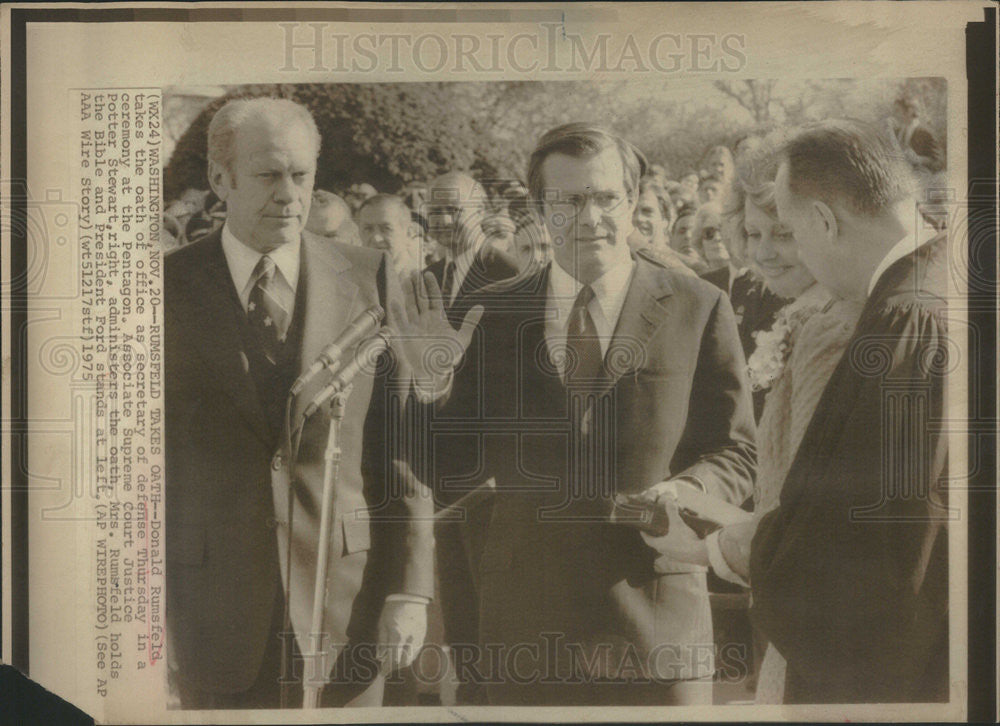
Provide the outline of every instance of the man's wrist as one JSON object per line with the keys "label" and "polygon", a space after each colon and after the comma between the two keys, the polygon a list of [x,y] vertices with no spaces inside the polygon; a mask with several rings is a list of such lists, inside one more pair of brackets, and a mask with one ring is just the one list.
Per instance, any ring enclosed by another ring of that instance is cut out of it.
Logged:
{"label": "man's wrist", "polygon": [[455,371],[451,370],[442,376],[438,376],[426,378],[413,378],[413,388],[418,401],[424,404],[432,403],[438,400],[444,396],[450,391],[453,381]]}

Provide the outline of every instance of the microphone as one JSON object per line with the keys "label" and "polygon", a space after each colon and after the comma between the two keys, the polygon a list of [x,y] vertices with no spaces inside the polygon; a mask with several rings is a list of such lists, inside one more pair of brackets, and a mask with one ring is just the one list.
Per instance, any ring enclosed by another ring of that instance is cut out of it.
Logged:
{"label": "microphone", "polygon": [[362,370],[367,365],[373,365],[375,360],[389,347],[390,341],[389,331],[384,328],[359,346],[353,360],[339,370],[330,383],[321,390],[304,410],[302,416],[303,421],[310,417],[331,398],[345,389]]}
{"label": "microphone", "polygon": [[322,351],[310,368],[297,379],[290,390],[289,395],[296,396],[312,378],[326,367],[335,372],[340,368],[338,364],[346,350],[374,330],[383,320],[385,313],[382,307],[378,305],[373,305],[356,318],[337,338]]}

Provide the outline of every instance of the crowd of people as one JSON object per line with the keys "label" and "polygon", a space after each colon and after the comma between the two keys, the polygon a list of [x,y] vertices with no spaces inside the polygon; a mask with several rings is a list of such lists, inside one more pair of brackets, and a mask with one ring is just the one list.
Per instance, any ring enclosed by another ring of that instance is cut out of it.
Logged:
{"label": "crowd of people", "polygon": [[[908,702],[948,699],[947,440],[926,422],[943,419],[946,330],[946,240],[940,219],[919,206],[915,166],[929,157],[900,147],[925,143],[913,123],[895,132],[837,118],[710,148],[698,168],[672,174],[621,137],[586,123],[569,124],[542,133],[522,181],[479,180],[461,169],[389,194],[359,183],[338,194],[311,187],[320,140],[307,111],[287,101],[231,101],[208,130],[211,192],[190,191],[166,210],[176,234],[167,257],[167,472],[168,624],[174,645],[173,674],[184,708],[274,707],[287,659],[316,657],[307,637],[328,412],[302,424],[298,462],[285,445],[283,405],[291,383],[367,304],[386,308],[396,362],[357,379],[345,415],[328,617],[325,705],[383,704],[385,670],[364,668],[366,643],[389,647],[405,669],[425,640],[428,604],[437,597],[463,705],[710,705],[716,666],[707,573],[752,592],[751,618],[768,650],[754,673],[759,703]],[[721,528],[679,505],[687,491],[753,513]],[[496,493],[431,526],[431,514],[481,490],[487,480]],[[625,510],[650,511],[656,516],[618,520]],[[390,436],[401,420],[414,431]]]}
{"label": "crowd of people", "polygon": [[[634,250],[642,250],[670,267],[682,264],[698,275],[709,274],[709,280],[722,279],[725,270],[748,272],[752,266],[740,250],[744,247],[739,222],[742,200],[735,155],[740,154],[745,162],[754,157],[754,148],[775,139],[748,135],[737,140],[732,149],[722,144],[706,149],[699,166],[671,176],[664,164],[651,163],[640,181],[628,244]],[[446,257],[446,250],[429,227],[429,218],[436,208],[430,203],[436,180],[411,182],[391,193],[379,192],[371,183],[354,183],[336,192],[315,189],[306,230],[331,240],[389,251],[400,273],[424,268]],[[492,247],[512,257],[522,274],[542,267],[552,259],[551,242],[538,210],[522,180],[483,180],[468,190],[476,197],[478,231]],[[942,152],[935,137],[920,120],[918,101],[903,95],[896,100],[885,123],[887,138],[911,165],[923,186],[942,171]],[[166,251],[201,239],[221,227],[225,219],[225,206],[211,190],[188,188],[165,207],[163,245]],[[944,225],[925,204],[925,217],[940,230]]]}

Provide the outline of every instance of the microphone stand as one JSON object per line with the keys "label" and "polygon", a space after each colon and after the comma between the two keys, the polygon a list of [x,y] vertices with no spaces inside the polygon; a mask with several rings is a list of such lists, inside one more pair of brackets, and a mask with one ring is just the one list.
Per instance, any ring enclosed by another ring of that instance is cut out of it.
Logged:
{"label": "microphone stand", "polygon": [[327,446],[324,455],[325,462],[322,500],[313,601],[312,619],[309,634],[311,641],[311,652],[302,654],[308,665],[308,673],[304,679],[303,709],[319,708],[320,695],[327,681],[327,674],[324,667],[323,620],[327,596],[327,579],[329,568],[330,539],[335,521],[336,485],[341,460],[340,431],[345,412],[346,402],[354,386],[349,385],[333,396]]}

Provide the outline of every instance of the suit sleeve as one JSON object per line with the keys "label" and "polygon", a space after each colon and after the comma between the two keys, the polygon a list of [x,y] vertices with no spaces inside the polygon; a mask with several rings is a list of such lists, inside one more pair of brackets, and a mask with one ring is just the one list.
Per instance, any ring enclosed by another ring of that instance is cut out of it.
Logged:
{"label": "suit sleeve", "polygon": [[[395,468],[393,462],[409,462],[419,457],[409,450],[419,439],[405,434],[418,430],[421,407],[416,405],[409,382],[387,352],[385,372],[375,384],[387,395],[374,395],[366,424],[365,453],[369,473],[365,481],[369,501],[384,502],[372,527],[372,569],[381,573],[385,594],[409,594],[434,599],[434,564],[433,501],[425,488],[408,486]],[[377,274],[380,298],[384,309],[390,310],[393,303],[402,301],[402,293],[390,259],[386,253]]]}
{"label": "suit sleeve", "polygon": [[947,540],[944,525],[948,517],[943,486],[946,464],[946,438],[935,423],[943,421],[944,377],[938,370],[947,359],[942,325],[927,312],[900,312],[883,328],[855,338],[819,405],[783,487],[780,506],[762,519],[751,547],[750,571],[754,600],[751,616],[785,658],[799,688],[812,701],[881,702],[934,699],[934,693],[920,691],[936,661],[947,672],[947,648],[939,645],[947,642]]}
{"label": "suit sleeve", "polygon": [[744,357],[734,314],[727,298],[720,291],[716,291],[715,302],[702,335],[700,350],[692,387],[688,420],[674,460],[684,462],[674,477],[693,478],[709,493],[731,503],[742,504],[751,493],[756,471],[755,428],[752,402]]}

